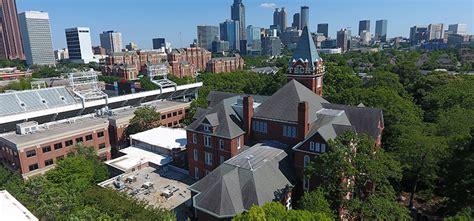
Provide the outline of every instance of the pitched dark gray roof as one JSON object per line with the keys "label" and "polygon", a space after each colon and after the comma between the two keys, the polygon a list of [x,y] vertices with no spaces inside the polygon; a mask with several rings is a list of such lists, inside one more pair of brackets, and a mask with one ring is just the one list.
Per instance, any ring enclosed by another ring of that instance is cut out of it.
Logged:
{"label": "pitched dark gray roof", "polygon": [[303,61],[307,61],[306,60],[310,63],[310,67],[313,67],[314,63],[318,60],[320,59],[319,55],[317,51],[312,37],[307,27],[305,27],[302,34],[299,39],[298,44],[297,42],[297,47],[290,62],[291,63],[295,60],[297,60],[302,59]]}
{"label": "pitched dark gray roof", "polygon": [[207,99],[209,108],[214,106],[223,100],[231,97],[240,96],[251,96],[253,97],[255,102],[262,103],[268,99],[269,98],[268,96],[258,95],[242,94],[244,95],[233,93],[216,91],[212,91],[208,94]]}
{"label": "pitched dark gray roof", "polygon": [[202,124],[204,123],[212,126],[216,126],[214,130],[209,134],[216,136],[228,138],[234,138],[241,135],[245,133],[241,126],[242,125],[241,120],[237,114],[232,107],[233,104],[237,103],[237,100],[241,97],[236,96],[229,98],[223,100],[216,105],[210,108],[204,113],[204,111],[200,111],[200,116],[192,123],[188,126],[187,130],[193,131],[204,132]]}
{"label": "pitched dark gray roof", "polygon": [[352,126],[354,126],[358,134],[359,133],[364,133],[368,135],[374,139],[377,139],[380,134],[379,122],[381,119],[383,123],[383,113],[381,109],[376,108],[349,106],[345,105],[325,103],[323,106],[325,108],[339,110],[344,110]]}
{"label": "pitched dark gray roof", "polygon": [[287,84],[270,97],[256,109],[254,117],[261,118],[285,121],[293,122],[297,122],[298,118],[298,104],[303,101],[308,102],[309,108],[309,122],[315,121],[317,117],[317,111],[322,109],[322,103],[327,103],[329,102],[317,95],[306,87],[294,79]]}
{"label": "pitched dark gray roof", "polygon": [[258,144],[227,161],[201,180],[189,187],[192,191],[197,193],[193,198],[193,205],[198,209],[220,218],[228,217],[232,217],[239,213],[249,210],[253,205],[261,205],[279,198],[278,192],[293,184],[291,183],[279,169],[279,162],[288,155],[281,149],[272,147],[265,144]]}

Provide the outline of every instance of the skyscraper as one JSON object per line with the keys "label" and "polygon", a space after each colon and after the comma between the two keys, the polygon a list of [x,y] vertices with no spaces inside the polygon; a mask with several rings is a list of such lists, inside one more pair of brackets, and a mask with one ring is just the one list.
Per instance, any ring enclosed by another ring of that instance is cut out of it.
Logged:
{"label": "skyscraper", "polygon": [[240,48],[240,41],[239,37],[241,36],[240,33],[240,29],[241,31],[239,24],[241,24],[237,21],[231,20],[226,20],[225,22],[221,23],[220,24],[220,38],[221,40],[229,42],[230,49],[233,50],[239,50]]}
{"label": "skyscraper", "polygon": [[218,37],[219,35],[219,27],[217,26],[204,25],[200,25],[198,26],[197,27],[197,34],[198,42],[199,46],[206,49],[210,51],[212,50],[212,43],[217,35]]}
{"label": "skyscraper", "polygon": [[309,7],[307,6],[303,6],[301,7],[300,18],[300,22],[299,29],[304,29],[304,27],[309,26]]}
{"label": "skyscraper", "polygon": [[318,24],[317,29],[317,33],[322,33],[327,39],[328,37],[328,23],[321,23],[323,24]]}
{"label": "skyscraper", "polygon": [[350,45],[350,39],[351,37],[350,30],[346,29],[342,29],[337,32],[337,47],[340,48],[343,53],[347,51],[349,49]]}
{"label": "skyscraper", "polygon": [[364,30],[370,32],[370,20],[362,20],[360,21],[359,22],[359,30],[358,35],[361,36],[363,30],[364,32]]}
{"label": "skyscraper", "polygon": [[116,32],[111,30],[112,31],[104,31],[104,32],[100,34],[100,40],[101,46],[105,48],[107,52],[108,53],[121,52],[123,47],[122,42],[122,36],[120,32]]}
{"label": "skyscraper", "polygon": [[166,42],[165,38],[156,38],[152,39],[152,41],[153,49],[160,49],[164,47],[166,47]]}
{"label": "skyscraper", "polygon": [[427,40],[428,34],[428,28],[425,26],[414,26],[410,28],[410,41],[412,45],[418,44],[419,43],[425,40]]}
{"label": "skyscraper", "polygon": [[252,54],[259,54],[259,53],[261,50],[261,28],[252,26],[253,25],[249,25],[247,28],[247,35],[248,49],[251,55]]}
{"label": "skyscraper", "polygon": [[234,4],[231,7],[231,19],[239,22],[239,41],[242,40],[246,40],[246,26],[245,7],[242,2],[242,0],[234,0]]}
{"label": "skyscraper", "polygon": [[29,11],[18,14],[19,21],[19,25],[22,38],[23,48],[26,56],[27,66],[36,65],[42,65],[55,66],[55,58],[53,49],[49,16],[47,12]]}
{"label": "skyscraper", "polygon": [[288,26],[288,22],[287,13],[284,7],[281,10],[281,12],[277,7],[275,10],[273,17],[274,22],[273,25],[278,27],[278,29],[280,32],[281,33],[285,32],[285,31]]}
{"label": "skyscraper", "polygon": [[22,46],[22,42],[20,33],[17,13],[16,0],[0,0],[0,31],[1,29],[0,38],[0,58],[15,59],[24,59],[24,55]]}
{"label": "skyscraper", "polygon": [[465,24],[451,24],[450,26],[449,24],[448,31],[453,34],[466,35],[467,31],[467,25]]}
{"label": "skyscraper", "polygon": [[293,15],[293,19],[292,26],[294,28],[298,28],[296,29],[300,30],[300,26],[299,28],[300,22],[300,13],[296,13]]}
{"label": "skyscraper", "polygon": [[381,41],[382,42],[386,42],[387,36],[387,29],[388,21],[385,19],[381,19],[383,20],[377,20],[376,22],[375,37],[376,39]]}
{"label": "skyscraper", "polygon": [[87,27],[76,27],[74,28],[70,28],[65,30],[67,45],[68,46],[69,58],[73,62],[86,64],[93,60],[92,44],[91,43],[90,29]]}
{"label": "skyscraper", "polygon": [[436,24],[430,24],[428,27],[428,36],[427,40],[443,39],[444,37],[444,25],[440,23]]}

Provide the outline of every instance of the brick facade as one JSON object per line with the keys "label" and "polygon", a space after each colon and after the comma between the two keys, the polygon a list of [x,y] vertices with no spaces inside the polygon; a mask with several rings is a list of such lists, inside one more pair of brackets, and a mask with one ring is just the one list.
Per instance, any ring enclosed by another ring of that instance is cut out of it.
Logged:
{"label": "brick facade", "polygon": [[209,61],[207,65],[207,72],[216,73],[227,73],[232,72],[238,70],[242,70],[244,67],[244,59],[238,55],[234,57],[214,58]]}
{"label": "brick facade", "polygon": [[206,70],[207,63],[210,61],[212,56],[210,52],[203,48],[199,47],[191,47],[189,48],[175,49],[170,53],[168,55],[168,61],[171,67],[171,74],[172,74],[178,77],[191,76],[197,72]]}

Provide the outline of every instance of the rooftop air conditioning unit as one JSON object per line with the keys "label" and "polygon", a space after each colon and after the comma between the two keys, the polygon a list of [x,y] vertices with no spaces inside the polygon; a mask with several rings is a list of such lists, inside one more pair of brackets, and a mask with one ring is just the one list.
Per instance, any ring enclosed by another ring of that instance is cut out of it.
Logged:
{"label": "rooftop air conditioning unit", "polygon": [[22,135],[30,134],[35,133],[38,129],[38,122],[34,121],[29,121],[31,122],[27,122],[21,123],[16,125],[16,133]]}

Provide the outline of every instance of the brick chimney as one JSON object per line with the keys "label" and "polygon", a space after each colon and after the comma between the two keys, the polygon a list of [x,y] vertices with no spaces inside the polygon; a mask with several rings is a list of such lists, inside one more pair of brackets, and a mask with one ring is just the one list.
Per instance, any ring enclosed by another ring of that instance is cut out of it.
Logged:
{"label": "brick chimney", "polygon": [[247,96],[243,98],[243,126],[246,133],[245,136],[245,144],[248,144],[250,141],[252,136],[251,133],[251,117],[252,119],[254,113],[253,104],[254,102],[253,97],[249,96]]}
{"label": "brick chimney", "polygon": [[309,107],[307,102],[305,101],[298,103],[298,132],[297,136],[300,141],[304,140],[304,139],[307,134],[309,130],[309,121],[308,123],[309,115]]}

